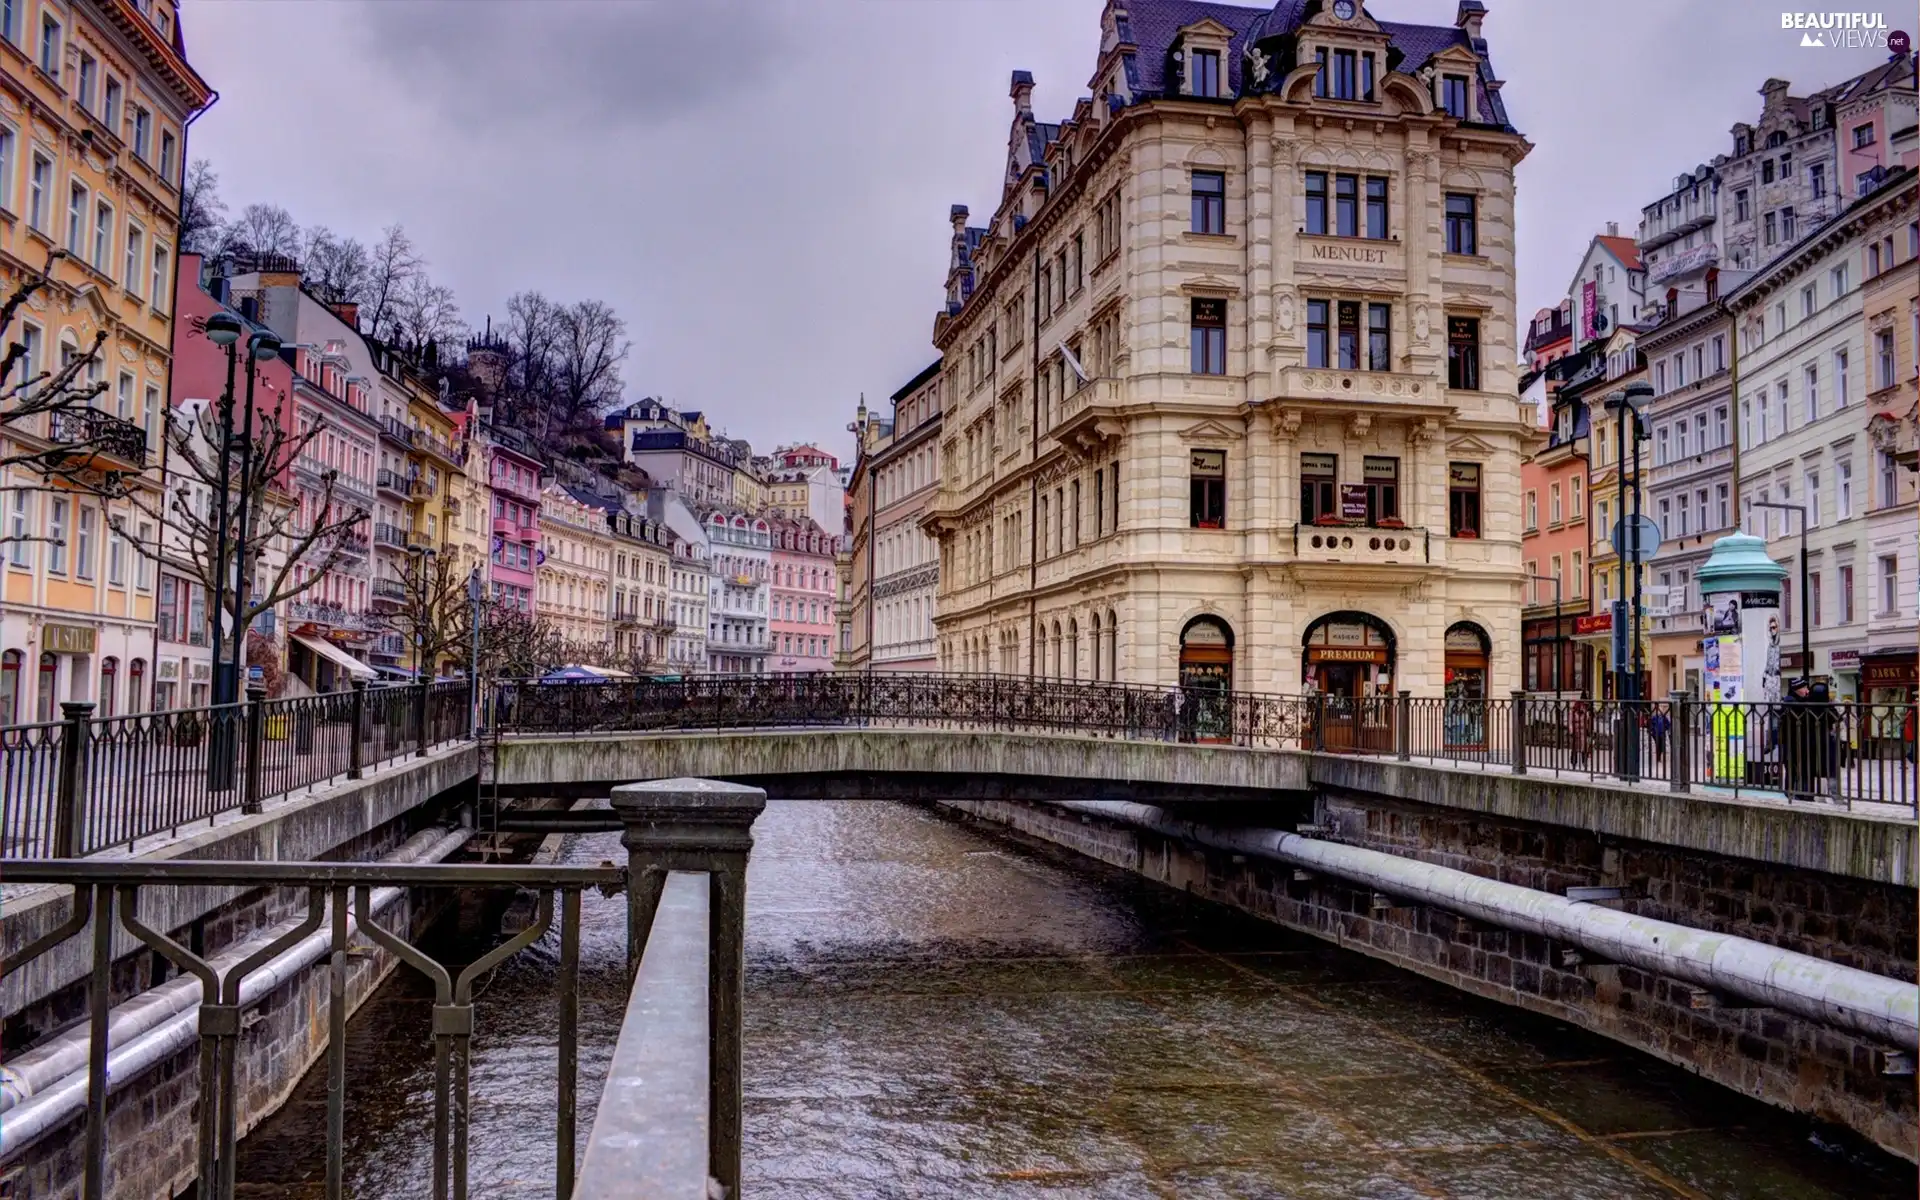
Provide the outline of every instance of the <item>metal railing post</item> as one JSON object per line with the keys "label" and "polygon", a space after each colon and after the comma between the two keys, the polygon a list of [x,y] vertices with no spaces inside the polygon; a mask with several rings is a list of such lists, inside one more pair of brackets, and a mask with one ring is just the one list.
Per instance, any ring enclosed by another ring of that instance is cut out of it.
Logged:
{"label": "metal railing post", "polygon": [[1412,734],[1411,725],[1412,721],[1411,690],[1403,689],[1398,692],[1395,702],[1396,721],[1395,732],[1395,748],[1396,756],[1399,761],[1410,761],[1411,755]]}
{"label": "metal railing post", "polygon": [[61,703],[63,722],[57,767],[52,858],[79,858],[78,847],[82,844],[85,762],[90,744],[90,719],[96,705],[90,701]]}
{"label": "metal railing post", "polygon": [[1689,789],[1691,780],[1691,749],[1693,718],[1687,693],[1680,691],[1670,692],[1670,728],[1667,736],[1671,739],[1669,776],[1671,792],[1684,792]]}
{"label": "metal railing post", "polygon": [[1326,748],[1325,723],[1326,713],[1326,693],[1318,691],[1311,693],[1310,701],[1313,725],[1313,749],[1318,752],[1324,752]]}
{"label": "metal railing post", "polygon": [[622,842],[628,852],[628,979],[636,974],[669,871],[698,871],[709,875],[708,1040],[708,1171],[727,1196],[739,1196],[742,1152],[742,1023],[744,999],[745,874],[752,843],[751,825],[765,808],[766,794],[762,789],[705,779],[681,778],[620,785],[612,790],[611,804],[623,823]]}
{"label": "metal railing post", "polygon": [[1522,775],[1527,774],[1527,758],[1528,754],[1526,717],[1527,701],[1526,692],[1516,689],[1511,692],[1511,732],[1510,737],[1513,774]]}
{"label": "metal railing post", "polygon": [[266,685],[249,682],[246,687],[247,706],[245,716],[245,747],[244,784],[241,809],[243,813],[253,814],[261,812],[263,758],[264,754],[264,704],[266,696]]}
{"label": "metal railing post", "polygon": [[349,747],[347,778],[355,780],[363,778],[363,764],[365,728],[365,701],[366,685],[363,679],[353,679],[350,684],[351,689]]}
{"label": "metal railing post", "polygon": [[416,757],[423,757],[427,754],[429,738],[429,716],[430,684],[423,681],[415,685],[418,690],[418,694],[415,700],[415,723],[417,732],[416,747]]}

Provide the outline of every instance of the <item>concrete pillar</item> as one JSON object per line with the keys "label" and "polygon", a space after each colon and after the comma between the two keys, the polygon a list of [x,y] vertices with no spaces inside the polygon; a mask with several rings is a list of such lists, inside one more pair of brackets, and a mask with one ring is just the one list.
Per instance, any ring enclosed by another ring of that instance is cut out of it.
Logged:
{"label": "concrete pillar", "polygon": [[742,1014],[744,994],[744,875],[752,845],[751,826],[767,803],[764,790],[712,780],[681,778],[625,784],[612,789],[611,805],[623,823],[622,843],[628,853],[629,884],[628,969],[630,979],[638,966],[670,871],[702,872],[709,876],[710,937],[708,995],[709,1074],[709,1173],[732,1195],[739,1195],[742,1139]]}

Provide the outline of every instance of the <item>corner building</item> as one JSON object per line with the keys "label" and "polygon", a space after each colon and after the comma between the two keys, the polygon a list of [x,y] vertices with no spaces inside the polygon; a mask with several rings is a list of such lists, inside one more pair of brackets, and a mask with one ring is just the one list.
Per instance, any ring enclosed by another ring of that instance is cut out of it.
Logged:
{"label": "corner building", "polygon": [[1531,147],[1508,122],[1482,34],[1483,4],[1464,0],[1451,28],[1381,22],[1361,2],[1286,0],[1271,8],[1139,0],[1105,7],[1092,93],[1058,126],[1034,117],[1031,77],[1016,71],[1003,197],[984,227],[955,206],[946,305],[934,329],[946,372],[941,487],[922,522],[941,544],[937,632],[943,668],[1291,692],[1306,687],[1342,696],[1502,694],[1520,685],[1520,461],[1539,438],[1519,404],[1513,258],[1513,169]]}

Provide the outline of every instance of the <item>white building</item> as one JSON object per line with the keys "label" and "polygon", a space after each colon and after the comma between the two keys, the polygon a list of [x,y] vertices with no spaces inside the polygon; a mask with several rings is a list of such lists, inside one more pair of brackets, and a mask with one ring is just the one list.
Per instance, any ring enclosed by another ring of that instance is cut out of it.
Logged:
{"label": "white building", "polygon": [[772,530],[764,519],[718,509],[703,517],[709,546],[708,670],[721,674],[766,674],[770,645],[768,629],[772,547]]}

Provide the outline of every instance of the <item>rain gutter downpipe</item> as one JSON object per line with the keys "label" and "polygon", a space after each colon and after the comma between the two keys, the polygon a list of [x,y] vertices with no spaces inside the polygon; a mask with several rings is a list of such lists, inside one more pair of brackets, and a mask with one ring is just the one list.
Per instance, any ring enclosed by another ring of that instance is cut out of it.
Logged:
{"label": "rain gutter downpipe", "polygon": [[1571,943],[1607,959],[1729,994],[1910,1052],[1920,1051],[1920,986],[1755,941],[1657,920],[1386,853],[1269,829],[1221,829],[1176,817],[1161,808],[1129,801],[1061,801],[1052,804],[1213,849],[1276,860],[1368,886],[1390,895],[1439,907],[1486,923]]}

